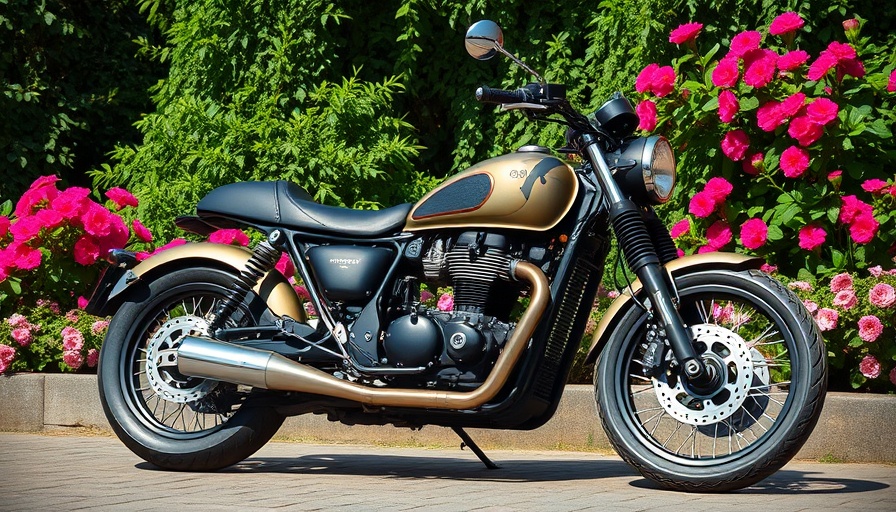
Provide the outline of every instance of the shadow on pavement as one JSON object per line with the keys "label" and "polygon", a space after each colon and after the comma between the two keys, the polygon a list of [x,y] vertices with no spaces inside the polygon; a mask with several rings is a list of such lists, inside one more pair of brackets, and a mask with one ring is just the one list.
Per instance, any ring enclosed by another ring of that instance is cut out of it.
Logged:
{"label": "shadow on pavement", "polygon": [[[739,494],[771,495],[810,494],[833,494],[869,492],[889,488],[888,484],[874,481],[853,479],[821,477],[810,476],[818,473],[789,470],[780,470],[764,480],[750,487],[733,492]],[[642,479],[629,483],[634,487],[658,490],[663,489],[649,480]]]}
{"label": "shadow on pavement", "polygon": [[[616,460],[556,460],[552,461],[512,459],[506,460],[494,460],[501,469],[489,470],[470,452],[470,458],[464,459],[457,458],[384,455],[315,454],[296,457],[253,457],[219,472],[222,473],[250,473],[321,474],[435,479],[506,482],[541,482],[586,480],[619,477],[634,477],[638,474],[626,463]],[[146,463],[136,464],[138,469],[157,470],[156,466]]]}

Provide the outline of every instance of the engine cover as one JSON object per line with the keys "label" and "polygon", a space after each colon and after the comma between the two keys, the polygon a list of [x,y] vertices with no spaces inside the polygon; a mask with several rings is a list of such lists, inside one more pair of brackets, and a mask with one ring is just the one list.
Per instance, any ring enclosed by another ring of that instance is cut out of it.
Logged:
{"label": "engine cover", "polygon": [[423,315],[407,315],[399,318],[390,323],[385,333],[383,344],[384,351],[390,363],[396,366],[411,367],[423,367],[433,362],[436,357],[442,352],[442,337],[441,330],[434,321]]}

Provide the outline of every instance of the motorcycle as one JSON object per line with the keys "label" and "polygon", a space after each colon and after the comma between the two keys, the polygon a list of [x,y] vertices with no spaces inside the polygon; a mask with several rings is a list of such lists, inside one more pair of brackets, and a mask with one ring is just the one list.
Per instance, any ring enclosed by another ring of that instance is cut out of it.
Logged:
{"label": "motorcycle", "polygon": [[[607,436],[622,458],[663,487],[686,491],[726,491],[752,485],[784,466],[806,441],[820,414],[826,390],[826,350],[811,315],[792,292],[760,269],[760,258],[720,252],[679,257],[671,236],[652,208],[670,199],[677,176],[671,144],[662,136],[633,136],[639,121],[629,101],[617,93],[588,117],[571,107],[563,85],[550,83],[504,48],[502,30],[485,19],[468,28],[466,50],[481,61],[502,53],[535,77],[535,82],[513,91],[480,86],[475,99],[538,120],[567,125],[565,152],[581,157],[575,168],[544,147],[530,146],[477,164],[445,181],[417,202],[368,212],[320,205],[299,185],[285,181],[232,183],[213,190],[198,202],[195,216],[177,218],[177,226],[204,236],[221,228],[254,228],[267,237],[252,248],[190,242],[137,262],[133,253],[116,249],[90,300],[89,313],[113,316],[100,354],[98,377],[103,409],[118,437],[137,455],[162,469],[195,471],[216,470],[239,462],[266,444],[288,415],[317,413],[347,424],[451,427],[488,467],[495,467],[464,428],[535,429],[555,413],[601,281],[613,234],[635,279],[615,301],[597,325],[586,362],[595,364],[594,383],[597,409]],[[301,298],[275,265],[284,251],[292,258],[319,318],[309,322]],[[421,285],[453,287],[453,308],[435,308],[421,302]]]}

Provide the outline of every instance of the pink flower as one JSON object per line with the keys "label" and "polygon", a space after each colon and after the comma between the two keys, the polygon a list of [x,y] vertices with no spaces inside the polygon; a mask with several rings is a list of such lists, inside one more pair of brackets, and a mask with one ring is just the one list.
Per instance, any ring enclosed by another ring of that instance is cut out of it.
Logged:
{"label": "pink flower", "polygon": [[843,223],[851,223],[858,217],[865,215],[870,215],[874,212],[872,206],[858,199],[853,195],[848,195],[841,198],[842,204],[839,215],[839,221]]}
{"label": "pink flower", "polygon": [[37,236],[43,227],[43,223],[35,216],[27,216],[18,219],[15,223],[11,224],[9,230],[13,235],[13,239],[18,242],[28,242]]}
{"label": "pink flower", "polygon": [[786,117],[781,114],[780,107],[781,103],[774,100],[770,100],[762,105],[757,110],[757,125],[764,131],[769,132],[773,131],[779,126],[785,122]]}
{"label": "pink flower", "polygon": [[778,54],[772,50],[764,49],[765,50],[758,49],[749,51],[744,57],[744,83],[752,87],[759,88],[766,86],[773,80],[777,64]]}
{"label": "pink flower", "polygon": [[744,173],[750,175],[758,175],[764,167],[764,153],[756,153],[744,159],[742,166]]}
{"label": "pink flower", "polygon": [[729,243],[732,238],[732,233],[728,224],[720,220],[715,222],[708,228],[706,237],[708,245],[716,250],[720,249]]}
{"label": "pink flower", "polygon": [[816,314],[815,319],[820,330],[824,332],[832,330],[836,328],[838,323],[839,315],[838,311],[828,308],[820,308]]}
{"label": "pink flower", "polygon": [[88,303],[88,299],[82,296],[79,296],[77,300],[77,306],[79,309],[83,309],[87,307]]}
{"label": "pink flower", "polygon": [[713,177],[705,184],[704,191],[717,203],[723,202],[732,191],[733,189],[733,185],[725,179],[721,177]]}
{"label": "pink flower", "polygon": [[649,64],[641,71],[636,79],[636,91],[639,93],[644,93],[649,91],[652,87],[654,73],[659,69],[659,65],[655,63]]}
{"label": "pink flower", "polygon": [[135,196],[123,188],[115,187],[108,190],[105,195],[116,204],[117,210],[120,210],[126,206],[131,206],[135,207],[138,206],[138,201]]}
{"label": "pink flower", "polygon": [[728,55],[732,55],[736,57],[741,57],[752,50],[758,49],[762,36],[760,32],[756,31],[745,31],[734,36],[731,41],[730,49]]}
{"label": "pink flower", "polygon": [[850,274],[846,273],[841,273],[834,276],[831,281],[829,286],[832,293],[837,293],[846,290],[852,289],[853,285],[853,280]]}
{"label": "pink flower", "polygon": [[863,358],[859,365],[859,369],[863,376],[870,379],[877,378],[881,372],[881,366],[877,359],[872,355],[868,354]]}
{"label": "pink flower", "polygon": [[73,254],[75,262],[79,263],[80,265],[87,266],[94,264],[100,256],[99,246],[94,238],[88,234],[83,234],[77,241],[73,247]]}
{"label": "pink flower", "polygon": [[652,131],[656,128],[657,122],[657,108],[655,103],[650,100],[644,100],[637,105],[636,112],[640,120],[638,129],[646,131]]}
{"label": "pink flower", "polygon": [[4,344],[0,344],[0,374],[5,373],[15,358],[16,352],[14,348],[10,346]]}
{"label": "pink flower", "polygon": [[25,316],[17,313],[13,313],[6,321],[10,326],[14,327],[28,327],[30,324]]}
{"label": "pink flower", "polygon": [[726,89],[719,94],[719,118],[724,123],[730,123],[738,112],[739,110],[739,103],[735,94],[731,91]]}
{"label": "pink flower", "polygon": [[724,154],[733,161],[739,161],[743,160],[749,147],[750,143],[748,135],[742,129],[736,129],[726,133],[721,142],[721,147]]}
{"label": "pink flower", "polygon": [[94,322],[90,326],[91,331],[94,335],[98,335],[103,332],[107,329],[109,325],[109,321],[105,320],[98,320]]}
{"label": "pink flower", "polygon": [[704,218],[709,216],[715,210],[716,204],[715,200],[706,192],[702,191],[694,195],[691,199],[689,205],[689,212],[699,218]]}
{"label": "pink flower", "polygon": [[454,306],[454,300],[452,296],[447,293],[443,293],[440,297],[437,304],[438,309],[442,311],[452,311]]}
{"label": "pink flower", "polygon": [[825,125],[836,119],[839,111],[838,105],[830,99],[821,97],[823,98],[817,98],[807,106],[806,113],[811,120],[821,125]]}
{"label": "pink flower", "polygon": [[853,289],[847,289],[841,291],[836,294],[833,300],[833,305],[841,308],[845,310],[849,310],[857,304],[857,297]]}
{"label": "pink flower", "polygon": [[695,22],[684,24],[681,25],[670,33],[669,42],[675,44],[683,44],[695,40],[703,28],[703,24]]}
{"label": "pink flower", "polygon": [[818,310],[818,304],[810,300],[803,300],[803,303],[806,308],[810,313],[814,315]]}
{"label": "pink flower", "polygon": [[51,209],[43,209],[36,212],[34,216],[39,222],[42,227],[50,230],[54,229],[62,224],[64,219],[61,213]]}
{"label": "pink flower", "polygon": [[86,360],[88,367],[92,368],[96,366],[98,362],[99,356],[99,351],[95,349],[89,349],[87,355],[87,360]]}
{"label": "pink flower", "polygon": [[866,342],[875,342],[883,331],[883,325],[880,319],[874,315],[865,315],[858,321],[859,337]]}
{"label": "pink flower", "polygon": [[890,185],[887,182],[879,179],[869,179],[862,183],[861,188],[867,192],[874,193],[878,193],[882,191]]}
{"label": "pink flower", "polygon": [[864,214],[856,217],[849,226],[850,235],[853,241],[858,244],[866,244],[872,241],[876,235],[880,225],[873,215],[869,214]]}
{"label": "pink flower", "polygon": [[60,179],[55,176],[42,176],[33,182],[29,189],[24,193],[16,204],[15,210],[15,214],[19,219],[33,214],[35,207],[49,204],[60,194],[54,183]]}
{"label": "pink flower", "polygon": [[790,11],[781,14],[774,19],[770,25],[769,32],[772,35],[780,35],[796,31],[804,26],[804,20],[797,13]]}
{"label": "pink flower", "polygon": [[0,239],[4,238],[7,234],[10,226],[10,219],[6,216],[0,216]]}
{"label": "pink flower", "polygon": [[294,286],[297,296],[304,301],[310,301],[311,297],[306,287],[300,285],[298,286]]}
{"label": "pink flower", "polygon": [[63,340],[63,349],[67,351],[80,351],[83,346],[84,340],[83,335],[76,327],[67,326],[62,329],[61,333]]}
{"label": "pink flower", "polygon": [[673,239],[676,239],[682,235],[690,231],[690,222],[688,218],[685,218],[674,224],[670,231],[670,234]]}
{"label": "pink flower", "polygon": [[111,220],[112,214],[105,208],[96,203],[91,202],[81,217],[81,221],[86,232],[98,238],[104,237],[110,234],[111,230]]}
{"label": "pink flower", "polygon": [[23,270],[32,270],[39,267],[42,261],[42,255],[41,251],[23,243],[15,242],[7,247],[6,251],[7,255],[11,260],[11,266]]}
{"label": "pink flower", "polygon": [[741,241],[744,247],[748,249],[754,250],[764,245],[767,240],[768,228],[764,221],[758,218],[753,218],[748,220],[741,225]]}
{"label": "pink flower", "polygon": [[88,206],[92,201],[88,198],[91,191],[89,189],[80,187],[70,187],[59,194],[51,203],[52,209],[60,213],[66,219],[71,219],[79,217],[85,213]]}
{"label": "pink flower", "polygon": [[282,275],[288,279],[294,277],[296,270],[294,265],[288,254],[284,252],[281,255],[278,261],[275,265],[275,267]]}
{"label": "pink flower", "polygon": [[140,241],[148,243],[151,242],[153,238],[151,231],[142,224],[137,218],[132,221],[132,228],[134,233]]}
{"label": "pink flower", "polygon": [[868,270],[871,276],[875,277],[879,277],[885,273],[880,265],[875,265],[877,266],[870,267]]}
{"label": "pink flower", "polygon": [[249,243],[249,237],[239,229],[220,229],[210,234],[208,239],[210,243],[231,244],[235,243],[241,246],[247,246]]}
{"label": "pink flower", "polygon": [[739,76],[739,62],[737,57],[730,56],[722,59],[712,71],[712,82],[716,87],[725,88],[734,87],[737,83]]}
{"label": "pink flower", "polygon": [[778,69],[782,71],[791,71],[802,65],[808,61],[809,55],[808,53],[802,50],[793,50],[780,57],[777,62]]}
{"label": "pink flower", "polygon": [[838,58],[827,50],[824,50],[819,56],[810,66],[807,74],[807,78],[812,81],[819,81],[826,74],[838,64]]}
{"label": "pink flower", "polygon": [[812,251],[823,244],[825,241],[828,233],[818,225],[813,223],[805,226],[801,228],[798,235],[800,247],[808,251]]}
{"label": "pink flower", "polygon": [[782,101],[778,107],[778,115],[783,119],[791,118],[801,111],[800,110],[804,107],[806,97],[804,93],[800,92],[797,92]]}
{"label": "pink flower", "polygon": [[731,321],[735,313],[733,304],[729,302],[723,307],[718,304],[714,304],[712,313],[716,323],[726,323]]}
{"label": "pink flower", "polygon": [[809,165],[809,152],[796,146],[792,146],[784,150],[780,158],[780,165],[785,176],[789,178],[798,178],[805,172]]}
{"label": "pink flower", "polygon": [[84,362],[83,357],[79,351],[71,350],[64,350],[63,353],[63,362],[67,365],[74,370],[79,369]]}
{"label": "pink flower", "polygon": [[800,116],[793,119],[790,124],[788,130],[788,134],[796,140],[802,147],[808,147],[819,139],[824,133],[822,125],[817,123],[807,116]]}
{"label": "pink flower", "polygon": [[896,303],[896,291],[893,286],[886,283],[878,283],[869,291],[869,300],[874,305],[881,308],[887,308]]}
{"label": "pink flower", "polygon": [[813,286],[809,282],[803,281],[793,281],[788,284],[789,288],[797,290],[804,291],[808,292],[813,290]]}
{"label": "pink flower", "polygon": [[763,263],[760,268],[761,271],[770,274],[777,272],[778,268],[777,266],[768,264],[769,263]]}
{"label": "pink flower", "polygon": [[309,302],[304,302],[303,306],[306,312],[309,317],[316,317],[317,313],[313,303]]}
{"label": "pink flower", "polygon": [[671,66],[662,66],[654,73],[652,81],[652,89],[655,95],[659,97],[663,97],[674,91],[674,84],[676,77],[674,70]]}
{"label": "pink flower", "polygon": [[31,344],[32,340],[32,334],[30,329],[21,327],[11,330],[11,336],[20,346],[25,347]]}
{"label": "pink flower", "polygon": [[846,20],[842,22],[843,29],[848,32],[850,31],[854,31],[860,28],[860,24],[858,20],[854,18]]}
{"label": "pink flower", "polygon": [[826,51],[830,52],[833,55],[840,61],[845,61],[852,60],[857,58],[857,54],[854,48],[848,43],[843,43],[836,41],[832,41],[829,45]]}
{"label": "pink flower", "polygon": [[889,92],[896,92],[896,70],[894,70],[889,76],[888,80],[888,84],[886,90]]}
{"label": "pink flower", "polygon": [[71,323],[77,323],[79,319],[79,311],[74,309],[70,310],[64,315],[66,319],[67,320]]}

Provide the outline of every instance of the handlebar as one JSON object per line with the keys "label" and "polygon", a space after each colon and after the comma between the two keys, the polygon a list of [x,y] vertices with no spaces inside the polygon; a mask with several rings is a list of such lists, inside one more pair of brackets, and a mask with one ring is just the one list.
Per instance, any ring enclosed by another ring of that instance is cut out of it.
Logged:
{"label": "handlebar", "polygon": [[519,89],[511,91],[493,88],[486,86],[482,86],[476,89],[475,95],[478,102],[484,103],[505,104],[526,102],[531,100],[531,94],[525,89]]}

